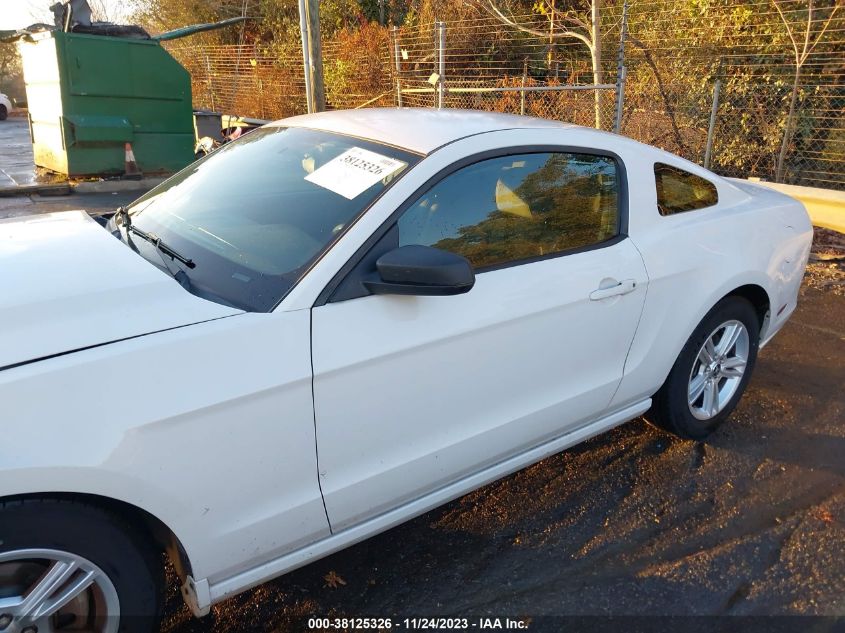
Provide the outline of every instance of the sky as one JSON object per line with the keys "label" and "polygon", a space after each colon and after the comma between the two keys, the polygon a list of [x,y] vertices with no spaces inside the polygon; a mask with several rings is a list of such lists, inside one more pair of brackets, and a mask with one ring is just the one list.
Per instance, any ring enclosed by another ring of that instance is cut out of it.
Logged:
{"label": "sky", "polygon": [[[0,0],[0,30],[9,30],[21,28],[37,22],[52,23],[52,15],[48,8],[58,0]],[[110,16],[122,17],[123,8],[128,4],[125,0],[97,0],[97,4],[103,4]]]}

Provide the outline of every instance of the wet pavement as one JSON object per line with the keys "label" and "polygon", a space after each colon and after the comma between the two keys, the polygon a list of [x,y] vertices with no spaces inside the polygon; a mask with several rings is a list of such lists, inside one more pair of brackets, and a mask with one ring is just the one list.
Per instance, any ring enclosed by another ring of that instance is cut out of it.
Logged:
{"label": "wet pavement", "polygon": [[[217,605],[208,617],[197,621],[188,614],[174,585],[170,588],[164,630],[173,633],[240,630],[305,631],[308,617],[412,616],[691,615],[845,615],[845,295],[828,290],[815,267],[831,265],[813,263],[798,309],[786,327],[761,354],[749,388],[732,418],[706,442],[683,441],[658,430],[641,418],[490,485],[383,534]],[[806,622],[822,631],[845,630],[845,620]],[[805,625],[788,617],[789,630],[804,630]],[[758,630],[777,630],[767,618]],[[688,620],[672,630],[690,630]],[[617,630],[634,630],[624,620]]]}
{"label": "wet pavement", "polygon": [[0,121],[0,189],[8,187],[37,184],[39,180],[36,174],[27,118],[21,117],[10,117],[4,121]]}

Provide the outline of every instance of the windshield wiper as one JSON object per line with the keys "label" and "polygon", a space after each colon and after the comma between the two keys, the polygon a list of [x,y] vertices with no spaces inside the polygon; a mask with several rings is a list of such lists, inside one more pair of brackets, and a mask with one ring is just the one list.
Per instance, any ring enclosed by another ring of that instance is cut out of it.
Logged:
{"label": "windshield wiper", "polygon": [[132,224],[130,216],[125,207],[120,207],[117,211],[116,215],[127,234],[127,241],[131,233],[150,243],[161,253],[168,256],[172,259],[180,262],[192,270],[196,265],[192,259],[186,257],[162,241],[160,237],[152,233],[148,233],[136,227]]}

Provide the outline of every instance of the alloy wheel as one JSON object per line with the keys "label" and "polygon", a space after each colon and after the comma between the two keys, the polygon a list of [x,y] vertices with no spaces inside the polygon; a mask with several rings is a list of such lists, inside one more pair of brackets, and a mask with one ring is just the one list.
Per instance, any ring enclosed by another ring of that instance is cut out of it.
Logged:
{"label": "alloy wheel", "polygon": [[65,631],[100,633],[114,633],[118,630],[120,611],[118,594],[111,580],[98,566],[83,557],[67,552],[48,549],[23,549],[0,553],[0,633],[57,633]]}
{"label": "alloy wheel", "polygon": [[688,383],[688,402],[690,411],[696,419],[704,421],[712,419],[724,409],[738,389],[744,375],[749,357],[750,339],[746,326],[738,320],[730,320],[719,325],[706,339],[693,362]]}

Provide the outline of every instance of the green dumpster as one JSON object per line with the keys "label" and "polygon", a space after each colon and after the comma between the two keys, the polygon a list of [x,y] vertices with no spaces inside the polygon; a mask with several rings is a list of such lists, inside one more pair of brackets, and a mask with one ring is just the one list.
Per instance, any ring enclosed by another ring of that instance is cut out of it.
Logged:
{"label": "green dumpster", "polygon": [[137,165],[144,174],[174,173],[194,160],[195,137],[190,75],[161,45],[161,41],[223,26],[242,20],[236,19],[210,25],[196,25],[154,37],[120,37],[55,30],[31,32],[19,38],[30,117],[31,134],[36,165],[74,177],[116,175],[125,172],[125,143],[131,143]]}

